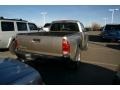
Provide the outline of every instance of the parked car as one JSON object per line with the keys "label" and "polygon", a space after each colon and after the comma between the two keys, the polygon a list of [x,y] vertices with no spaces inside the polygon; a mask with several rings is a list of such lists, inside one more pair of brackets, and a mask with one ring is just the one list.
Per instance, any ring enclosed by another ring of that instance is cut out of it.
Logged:
{"label": "parked car", "polygon": [[30,33],[26,33],[18,34],[15,39],[15,41],[12,46],[11,44],[10,50],[11,52],[15,52],[16,55],[20,58],[24,59],[25,61],[28,60],[35,60],[36,57],[44,56],[45,59],[45,57],[49,58],[51,57],[54,58],[61,58],[61,60],[63,60],[63,58],[67,59],[73,62],[72,63],[73,67],[77,67],[81,58],[81,54],[82,50],[86,50],[88,46],[88,36],[85,31],[84,33],[84,28],[83,24],[78,21],[74,20],[61,20],[59,21],[53,21],[51,24],[50,31],[48,32]]}
{"label": "parked car", "polygon": [[108,25],[104,25],[106,26],[104,27],[102,32],[101,35],[103,39],[112,40],[116,41],[120,40],[120,24],[106,24]]}
{"label": "parked car", "polygon": [[38,71],[37,71],[33,68],[29,66],[26,64],[14,59],[8,58],[4,58],[6,59],[0,59],[0,85],[34,85],[43,84],[43,82],[41,76]]}
{"label": "parked car", "polygon": [[51,23],[47,23],[43,26],[42,30],[48,32],[50,27]]}
{"label": "parked car", "polygon": [[34,32],[38,32],[38,28],[37,27],[34,23],[30,22],[20,19],[9,19],[1,17],[0,18],[0,49],[5,48],[9,48],[10,44],[17,33],[23,33]]}

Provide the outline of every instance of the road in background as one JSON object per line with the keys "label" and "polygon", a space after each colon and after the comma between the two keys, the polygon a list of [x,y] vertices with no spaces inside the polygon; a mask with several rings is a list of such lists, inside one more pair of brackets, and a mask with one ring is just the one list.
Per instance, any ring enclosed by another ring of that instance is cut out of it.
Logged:
{"label": "road in background", "polygon": [[82,62],[85,62],[101,66],[109,69],[113,70],[117,71],[115,70],[120,70],[120,42],[116,42],[112,41],[108,42],[107,40],[107,42],[102,39],[99,34],[101,33],[98,31],[90,31],[89,33],[88,31],[89,37],[89,46],[88,50],[83,52],[82,55]]}
{"label": "road in background", "polygon": [[88,50],[83,52],[82,55],[82,62],[85,62],[101,66],[112,70],[116,70],[115,71],[119,69],[120,67],[119,68],[120,62],[120,51],[118,50],[117,50],[103,46],[101,46],[94,44],[89,43],[89,49]]}

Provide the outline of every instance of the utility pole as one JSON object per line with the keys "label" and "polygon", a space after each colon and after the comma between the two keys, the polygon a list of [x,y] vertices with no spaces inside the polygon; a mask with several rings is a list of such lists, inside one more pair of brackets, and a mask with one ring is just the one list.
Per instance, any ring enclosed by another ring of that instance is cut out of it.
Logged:
{"label": "utility pole", "polygon": [[108,10],[112,12],[111,23],[113,23],[114,19],[114,15],[115,11],[116,11],[120,10],[116,8],[117,9],[110,9]]}
{"label": "utility pole", "polygon": [[41,12],[41,14],[43,17],[43,26],[46,22],[45,23],[47,12]]}

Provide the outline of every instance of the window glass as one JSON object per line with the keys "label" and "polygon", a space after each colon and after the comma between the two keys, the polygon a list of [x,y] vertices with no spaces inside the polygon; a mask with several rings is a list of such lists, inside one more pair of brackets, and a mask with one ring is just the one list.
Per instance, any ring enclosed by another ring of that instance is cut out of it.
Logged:
{"label": "window glass", "polygon": [[27,24],[22,22],[17,22],[17,25],[18,31],[27,31]]}
{"label": "window glass", "polygon": [[37,30],[38,29],[36,25],[33,23],[28,23],[30,30]]}
{"label": "window glass", "polygon": [[75,23],[55,23],[51,25],[51,31],[79,31],[78,25]]}
{"label": "window glass", "polygon": [[14,31],[14,23],[12,22],[3,22],[2,20],[1,25],[2,31]]}
{"label": "window glass", "polygon": [[105,30],[119,30],[120,32],[120,25],[106,25]]}

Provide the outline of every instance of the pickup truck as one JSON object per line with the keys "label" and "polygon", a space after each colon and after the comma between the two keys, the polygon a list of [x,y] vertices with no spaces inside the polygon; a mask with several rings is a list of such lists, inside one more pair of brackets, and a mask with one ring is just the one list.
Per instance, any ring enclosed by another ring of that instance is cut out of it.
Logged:
{"label": "pickup truck", "polygon": [[45,58],[59,58],[61,60],[65,59],[66,61],[70,61],[74,67],[79,66],[79,62],[81,59],[81,54],[82,50],[87,50],[88,44],[88,36],[86,32],[85,31],[84,27],[82,23],[76,20],[60,20],[58,21],[54,21],[51,23],[50,30],[49,32],[45,32],[27,33],[22,33],[17,35],[14,41],[10,47],[10,51],[15,53],[18,57],[25,61],[30,60],[34,60],[38,57],[43,56]]}

